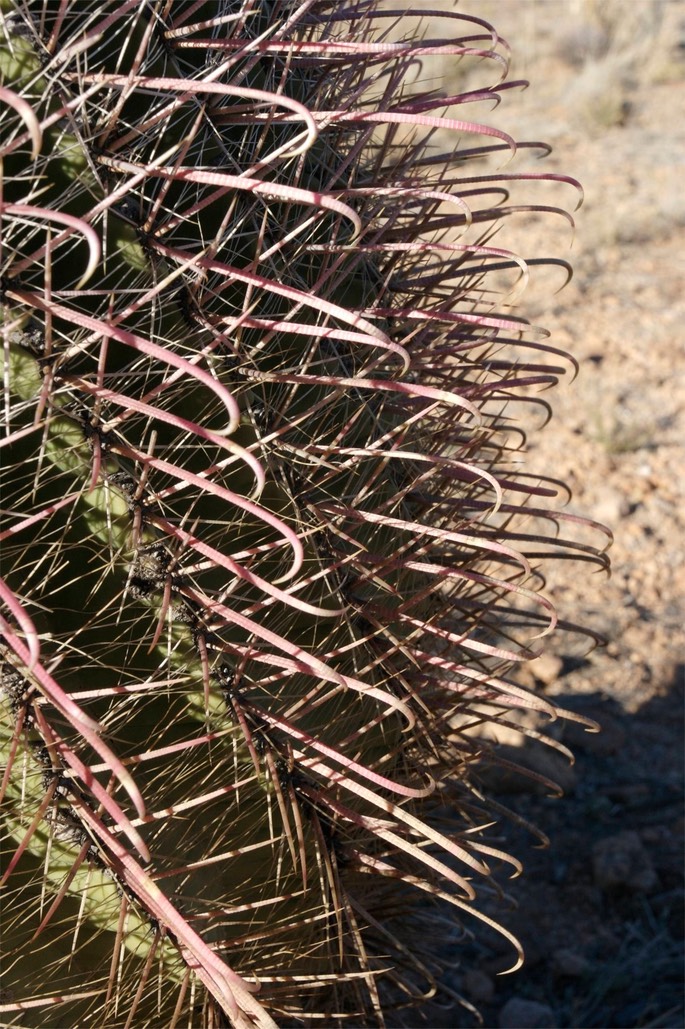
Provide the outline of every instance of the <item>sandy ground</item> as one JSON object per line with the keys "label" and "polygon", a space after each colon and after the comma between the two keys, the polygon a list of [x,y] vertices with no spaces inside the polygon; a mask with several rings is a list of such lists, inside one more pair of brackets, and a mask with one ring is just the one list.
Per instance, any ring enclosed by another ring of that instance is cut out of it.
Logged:
{"label": "sandy ground", "polygon": [[[571,249],[567,227],[550,240],[549,226],[531,217],[520,233],[519,251],[526,256],[553,253],[573,261],[573,282],[554,296],[545,280],[533,289],[525,314],[552,330],[552,343],[570,352],[580,363],[580,376],[551,393],[554,420],[530,439],[529,468],[564,479],[574,493],[568,509],[606,523],[615,534],[610,580],[572,562],[558,562],[548,578],[548,593],[565,619],[592,625],[609,643],[590,654],[573,633],[558,633],[526,680],[562,705],[600,721],[604,732],[594,737],[568,727],[563,738],[578,755],[572,770],[544,751],[509,740],[532,768],[557,774],[567,793],[561,801],[539,796],[526,780],[493,779],[491,786],[510,807],[543,828],[552,841],[547,851],[534,850],[528,834],[507,835],[506,843],[525,864],[524,875],[507,887],[519,910],[509,915],[493,903],[492,912],[520,935],[528,957],[524,970],[510,978],[496,975],[510,958],[480,929],[471,947],[455,946],[452,984],[481,1009],[485,1026],[683,1027],[683,709],[685,553],[683,477],[685,432],[685,235],[684,146],[685,3],[653,0],[464,0],[457,9],[490,20],[513,47],[513,76],[529,78],[530,89],[507,93],[496,112],[478,111],[478,117],[522,139],[545,140],[555,147],[547,167],[578,177],[586,191]],[[444,1026],[476,1025],[468,1013],[434,1011],[432,1019]]]}

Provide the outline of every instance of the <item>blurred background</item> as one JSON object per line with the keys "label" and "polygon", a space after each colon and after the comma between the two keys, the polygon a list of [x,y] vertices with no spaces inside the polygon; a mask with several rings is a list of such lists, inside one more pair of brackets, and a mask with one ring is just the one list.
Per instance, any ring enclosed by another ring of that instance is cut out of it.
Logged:
{"label": "blurred background", "polygon": [[[608,524],[614,534],[611,580],[578,562],[557,562],[548,579],[548,593],[564,619],[589,625],[608,639],[608,646],[593,651],[574,633],[558,633],[524,673],[526,684],[602,724],[601,735],[590,735],[567,723],[559,737],[577,753],[576,765],[511,731],[500,740],[516,760],[560,782],[566,793],[560,801],[537,794],[534,781],[493,770],[489,787],[500,800],[549,834],[551,847],[540,851],[528,833],[507,830],[506,845],[525,865],[524,875],[507,886],[519,909],[508,915],[494,899],[491,913],[516,932],[527,951],[525,969],[510,978],[496,975],[511,961],[506,943],[478,927],[472,944],[454,944],[453,987],[480,1008],[487,1027],[683,1027],[683,707],[685,560],[684,446],[685,434],[685,4],[679,0],[459,0],[454,9],[490,21],[513,48],[510,78],[530,80],[530,88],[504,91],[500,105],[469,104],[462,115],[504,129],[518,140],[543,140],[555,151],[541,163],[534,149],[515,157],[516,169],[556,171],[578,178],[586,191],[574,234],[562,219],[530,215],[506,225],[494,245],[514,246],[523,257],[560,256],[573,262],[574,279],[559,293],[563,278],[558,269],[535,270],[522,313],[551,330],[551,344],[572,353],[581,370],[547,395],[555,410],[552,421],[529,439],[529,469],[564,480],[574,491],[568,509]],[[483,85],[483,70],[445,57],[441,71],[450,94]],[[457,24],[431,18],[426,0],[425,36],[447,35]],[[434,1025],[477,1024],[468,1014],[436,1013]],[[565,195],[540,202],[575,204],[571,189]]]}

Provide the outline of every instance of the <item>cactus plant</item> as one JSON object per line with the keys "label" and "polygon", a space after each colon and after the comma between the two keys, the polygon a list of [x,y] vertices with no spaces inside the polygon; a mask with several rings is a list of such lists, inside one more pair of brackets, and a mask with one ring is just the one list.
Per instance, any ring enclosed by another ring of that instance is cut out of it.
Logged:
{"label": "cactus plant", "polygon": [[[499,166],[518,149],[508,134],[462,117],[462,104],[499,100],[507,82],[507,46],[486,22],[445,9],[438,39],[408,37],[396,8],[371,0],[224,0],[220,2],[24,0],[2,6],[0,114],[4,386],[2,454],[2,598],[3,1016],[7,1025],[395,1025],[437,988],[442,926],[489,920],[478,906],[477,889],[500,888],[501,866],[519,867],[488,838],[487,826],[504,811],[480,790],[477,769],[487,746],[473,728],[533,708],[558,717],[553,704],[520,688],[510,670],[531,657],[557,618],[543,591],[542,559],[557,555],[605,562],[599,547],[562,530],[575,521],[551,505],[558,488],[519,470],[523,434],[510,411],[565,371],[539,355],[560,355],[510,306],[531,265],[490,239],[511,214],[556,209],[510,201],[516,183],[543,181],[580,189],[571,177]],[[437,58],[492,67],[492,83],[449,97],[415,72]]]}

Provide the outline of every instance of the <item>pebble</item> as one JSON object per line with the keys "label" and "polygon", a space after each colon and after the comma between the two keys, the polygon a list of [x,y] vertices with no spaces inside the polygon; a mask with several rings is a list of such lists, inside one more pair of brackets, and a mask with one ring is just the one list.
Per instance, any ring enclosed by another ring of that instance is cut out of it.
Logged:
{"label": "pebble", "polygon": [[630,503],[624,494],[616,492],[612,493],[606,492],[592,507],[591,514],[593,518],[611,529],[616,529],[620,522],[630,514]]}
{"label": "pebble", "polygon": [[649,893],[658,885],[658,878],[650,858],[638,834],[630,829],[597,841],[593,849],[592,859],[594,882],[604,893],[624,889],[634,893]]}
{"label": "pebble", "polygon": [[553,953],[551,961],[552,968],[557,976],[571,979],[584,977],[589,967],[588,961],[584,956],[569,948],[560,948]]}
{"label": "pebble", "polygon": [[495,987],[492,978],[484,972],[478,969],[471,969],[465,972],[463,979],[463,988],[465,992],[474,1003],[479,1004],[490,1003],[494,997],[495,991]]}
{"label": "pebble", "polygon": [[499,1029],[557,1029],[558,1023],[552,1009],[544,1004],[518,997],[512,997],[503,1007],[500,1012],[498,1021]]}
{"label": "pebble", "polygon": [[528,671],[533,675],[534,679],[546,686],[552,685],[560,678],[563,667],[563,662],[561,658],[556,655],[549,653],[544,653],[532,660],[526,666]]}

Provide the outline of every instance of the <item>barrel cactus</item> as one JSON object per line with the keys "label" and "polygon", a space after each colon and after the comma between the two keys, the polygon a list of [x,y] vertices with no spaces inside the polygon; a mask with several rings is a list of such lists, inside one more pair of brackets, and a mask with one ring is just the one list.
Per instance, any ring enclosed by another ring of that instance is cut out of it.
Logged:
{"label": "barrel cactus", "polygon": [[[515,669],[557,623],[539,565],[546,553],[602,560],[599,550],[563,531],[566,516],[549,503],[557,489],[522,472],[515,401],[554,383],[564,368],[541,357],[555,352],[510,304],[529,274],[526,261],[490,241],[499,224],[528,207],[508,200],[517,180],[578,184],[560,175],[516,171],[514,139],[462,115],[467,101],[498,101],[507,86],[507,46],[484,21],[452,12],[430,11],[440,36],[414,37],[393,6],[367,0],[215,0],[211,3],[163,0],[3,0],[0,54],[2,328],[4,351],[1,567],[3,948],[3,1025],[413,1025],[410,1011],[439,989],[443,927],[486,921],[476,890],[496,886],[506,858],[487,832],[502,810],[480,789],[477,769],[487,746],[473,728],[533,708],[557,717],[553,705],[516,685]],[[491,84],[449,97],[421,78],[435,58],[492,67]]]}

